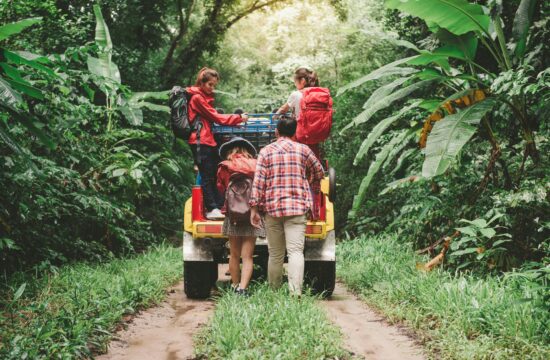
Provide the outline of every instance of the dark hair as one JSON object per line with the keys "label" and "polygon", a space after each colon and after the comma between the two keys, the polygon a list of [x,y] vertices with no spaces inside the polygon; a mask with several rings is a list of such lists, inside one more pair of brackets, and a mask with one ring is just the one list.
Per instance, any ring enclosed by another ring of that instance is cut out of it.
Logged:
{"label": "dark hair", "polygon": [[213,69],[207,67],[203,67],[198,73],[197,78],[195,85],[196,86],[202,86],[200,85],[209,81],[213,78],[215,78],[219,81],[220,77],[217,71]]}
{"label": "dark hair", "polygon": [[319,80],[316,72],[311,69],[305,67],[301,67],[295,70],[294,79],[297,80],[305,79],[306,81],[305,87],[312,87],[319,86]]}
{"label": "dark hair", "polygon": [[214,109],[220,114],[225,114],[225,110],[223,108],[219,107]]}
{"label": "dark hair", "polygon": [[295,118],[288,116],[281,116],[277,124],[277,129],[280,136],[289,137],[291,137],[295,135],[296,130],[297,126],[297,122]]}
{"label": "dark hair", "polygon": [[233,113],[235,114],[239,114],[239,115],[244,113],[244,110],[240,108],[238,108],[234,110]]}

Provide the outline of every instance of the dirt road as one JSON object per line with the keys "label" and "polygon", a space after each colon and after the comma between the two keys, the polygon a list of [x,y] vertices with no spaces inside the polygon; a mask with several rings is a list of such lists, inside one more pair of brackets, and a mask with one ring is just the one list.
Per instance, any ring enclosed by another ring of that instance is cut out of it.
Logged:
{"label": "dirt road", "polygon": [[[206,324],[215,306],[214,301],[200,301],[187,299],[183,292],[183,285],[180,283],[171,290],[172,292],[160,306],[147,310],[135,317],[126,330],[117,333],[118,339],[111,342],[108,353],[97,358],[101,360],[180,360],[193,359],[193,335],[201,325]],[[320,301],[321,306],[325,309],[329,318],[343,330],[346,348],[359,359],[376,360],[419,360],[424,359],[419,348],[399,328],[387,325],[384,320],[338,283],[332,299]],[[224,274],[227,268],[221,267],[219,273]]]}
{"label": "dirt road", "polygon": [[160,306],[146,310],[134,318],[127,329],[118,333],[118,339],[110,342],[108,354],[97,357],[98,360],[171,360],[192,358],[193,352],[193,335],[201,325],[206,324],[215,304],[210,300],[188,300],[183,291],[183,284],[181,283],[172,288],[168,297]]}
{"label": "dirt road", "polygon": [[414,344],[413,340],[397,327],[386,324],[383,318],[370,309],[354,295],[347,290],[342,284],[338,283],[331,299],[320,302],[327,312],[330,320],[342,329],[347,350],[359,357],[369,360],[419,360],[424,359],[421,349]]}

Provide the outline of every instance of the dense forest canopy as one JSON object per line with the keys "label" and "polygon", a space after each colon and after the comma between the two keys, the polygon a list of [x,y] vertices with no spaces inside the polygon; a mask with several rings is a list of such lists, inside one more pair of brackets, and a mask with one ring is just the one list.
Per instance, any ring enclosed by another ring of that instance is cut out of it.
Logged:
{"label": "dense forest canopy", "polygon": [[[207,65],[218,69],[222,75],[216,106],[229,113],[238,107],[250,112],[269,112],[282,104],[293,89],[292,72],[298,66],[309,66],[318,72],[322,85],[331,88],[335,101],[333,136],[324,146],[328,159],[338,172],[337,226],[342,235],[395,231],[421,249],[459,229],[495,235],[487,238],[476,235],[454,246],[455,264],[477,269],[509,269],[527,260],[544,262],[548,255],[548,175],[547,152],[548,82],[548,5],[543,1],[455,1],[456,18],[470,14],[457,23],[444,15],[451,10],[441,1],[429,0],[435,10],[430,12],[412,2],[366,0],[313,1],[258,0],[234,1],[70,1],[49,0],[0,3],[1,23],[16,30],[2,36],[1,79],[3,94],[0,130],[1,168],[0,248],[4,270],[36,265],[42,268],[74,259],[89,259],[134,252],[180,230],[182,205],[194,178],[188,146],[174,139],[167,127],[166,91],[174,84],[191,84],[198,69]],[[472,258],[472,251],[495,248],[490,258]],[[451,142],[455,148],[437,148],[436,140]],[[466,230],[465,221],[476,221],[482,227]],[[448,125],[461,124],[458,130]]]}

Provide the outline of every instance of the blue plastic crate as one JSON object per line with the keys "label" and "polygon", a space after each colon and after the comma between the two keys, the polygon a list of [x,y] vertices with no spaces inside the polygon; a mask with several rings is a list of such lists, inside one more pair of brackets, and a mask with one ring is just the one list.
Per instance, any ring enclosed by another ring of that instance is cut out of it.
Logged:
{"label": "blue plastic crate", "polygon": [[247,122],[241,125],[233,126],[225,126],[214,124],[213,129],[212,129],[217,142],[219,145],[229,140],[236,135],[244,138],[251,142],[258,150],[275,140],[275,131],[277,124],[277,120],[274,119],[275,114],[269,114],[249,114],[249,118]]}

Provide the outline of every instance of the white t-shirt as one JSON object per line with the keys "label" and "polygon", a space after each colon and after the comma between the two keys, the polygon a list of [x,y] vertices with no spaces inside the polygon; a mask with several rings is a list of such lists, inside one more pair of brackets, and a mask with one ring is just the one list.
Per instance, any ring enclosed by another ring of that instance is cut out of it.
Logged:
{"label": "white t-shirt", "polygon": [[301,91],[299,90],[295,90],[297,91],[292,92],[289,97],[287,101],[287,103],[293,115],[294,115],[297,119],[300,112],[300,102],[303,95]]}

